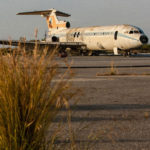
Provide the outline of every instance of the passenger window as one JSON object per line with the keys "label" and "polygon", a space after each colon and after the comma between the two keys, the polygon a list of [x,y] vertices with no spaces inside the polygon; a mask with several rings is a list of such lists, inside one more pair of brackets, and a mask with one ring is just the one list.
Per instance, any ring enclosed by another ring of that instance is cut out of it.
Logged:
{"label": "passenger window", "polygon": [[74,34],[74,39],[76,36],[76,31]]}
{"label": "passenger window", "polygon": [[80,35],[80,32],[78,32],[77,37],[81,36]]}

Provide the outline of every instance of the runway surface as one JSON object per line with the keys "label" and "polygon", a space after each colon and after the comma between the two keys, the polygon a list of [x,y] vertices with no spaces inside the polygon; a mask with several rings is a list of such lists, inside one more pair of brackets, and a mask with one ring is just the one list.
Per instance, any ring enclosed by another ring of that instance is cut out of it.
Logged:
{"label": "runway surface", "polygon": [[[76,143],[80,149],[84,149],[88,144],[91,150],[149,150],[150,148],[150,88],[150,57],[145,57],[145,55],[142,55],[138,57],[130,57],[110,56],[88,57],[71,57],[67,58],[69,63],[73,62],[72,65],[72,70],[75,75],[72,79],[68,81],[72,83],[72,90],[77,87],[81,91],[78,96],[72,99],[71,103],[72,116],[71,120],[75,138]],[[54,127],[58,124],[60,120],[64,122],[62,132],[65,137],[63,138],[58,138],[57,142],[62,144],[62,149],[64,143],[69,145],[69,141],[66,139],[69,133],[68,128],[66,116],[67,112],[64,108],[54,121]],[[117,71],[117,75],[113,76],[102,76],[100,74],[109,73],[112,63],[113,63]],[[66,71],[65,64],[61,58],[56,58],[60,65],[60,71],[62,72]],[[56,82],[60,79],[57,79],[52,82]],[[78,101],[76,105],[72,104]]]}

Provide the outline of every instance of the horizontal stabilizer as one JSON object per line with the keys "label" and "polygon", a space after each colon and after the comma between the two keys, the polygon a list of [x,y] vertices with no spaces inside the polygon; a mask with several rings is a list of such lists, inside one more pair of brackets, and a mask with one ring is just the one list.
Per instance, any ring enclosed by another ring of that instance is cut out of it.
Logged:
{"label": "horizontal stabilizer", "polygon": [[54,9],[51,9],[49,10],[38,11],[24,12],[19,13],[16,15],[39,15],[48,16],[53,12],[57,15],[55,16],[68,17],[72,15],[59,11],[58,11]]}

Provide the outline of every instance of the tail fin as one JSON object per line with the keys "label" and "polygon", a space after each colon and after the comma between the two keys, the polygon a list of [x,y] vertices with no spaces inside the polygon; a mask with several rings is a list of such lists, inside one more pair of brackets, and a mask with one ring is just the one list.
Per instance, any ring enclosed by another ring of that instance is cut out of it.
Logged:
{"label": "tail fin", "polygon": [[58,11],[54,9],[50,9],[50,10],[39,11],[25,12],[18,13],[17,15],[40,15],[46,18],[47,24],[49,29],[63,29],[68,28],[70,27],[70,23],[65,21],[59,21],[57,17],[58,16],[65,17],[69,17],[70,15],[66,13],[59,11]]}

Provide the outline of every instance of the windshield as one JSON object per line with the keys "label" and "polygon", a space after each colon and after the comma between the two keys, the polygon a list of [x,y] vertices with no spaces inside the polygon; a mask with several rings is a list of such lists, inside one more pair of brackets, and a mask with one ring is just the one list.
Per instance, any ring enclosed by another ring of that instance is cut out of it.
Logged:
{"label": "windshield", "polygon": [[128,32],[130,33],[128,34],[143,34],[142,30],[132,30]]}
{"label": "windshield", "polygon": [[140,34],[144,34],[144,31],[138,27],[136,26],[131,26],[135,28],[135,30],[138,30]]}

